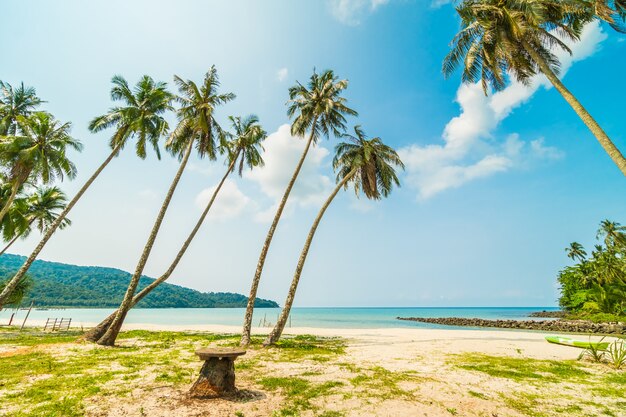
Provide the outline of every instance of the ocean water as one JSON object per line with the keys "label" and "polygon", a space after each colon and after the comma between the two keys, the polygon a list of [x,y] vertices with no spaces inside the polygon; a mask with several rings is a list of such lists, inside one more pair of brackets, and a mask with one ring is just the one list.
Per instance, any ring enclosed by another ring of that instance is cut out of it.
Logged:
{"label": "ocean water", "polygon": [[[397,320],[396,317],[450,317],[523,320],[528,318],[530,312],[545,310],[550,311],[559,309],[554,307],[448,307],[444,308],[420,307],[395,308],[389,307],[367,308],[355,308],[351,307],[337,308],[322,307],[316,308],[292,308],[291,317],[291,327],[339,328],[437,328],[443,326],[407,321]],[[164,325],[229,325],[238,326],[242,324],[245,308],[197,308],[181,308],[179,309],[132,309],[126,320],[126,323]],[[33,309],[28,319],[30,325],[45,322],[47,318],[72,318],[72,325],[83,325],[88,326],[97,323],[109,315],[114,309],[61,309],[39,310]],[[280,311],[278,308],[255,309],[253,325],[258,327],[265,320],[266,325],[275,323]],[[0,325],[7,324],[14,312],[13,324],[21,324],[26,314],[25,310],[6,310],[0,311]]]}

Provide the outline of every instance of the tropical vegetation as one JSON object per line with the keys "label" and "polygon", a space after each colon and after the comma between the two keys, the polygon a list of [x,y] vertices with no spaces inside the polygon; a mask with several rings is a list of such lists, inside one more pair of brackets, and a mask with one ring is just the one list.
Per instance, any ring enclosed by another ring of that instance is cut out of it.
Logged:
{"label": "tropical vegetation", "polygon": [[[132,274],[119,269],[95,266],[83,266],[38,260],[33,263],[28,273],[29,279],[20,282],[21,288],[18,292],[23,295],[6,304],[27,306],[33,301],[36,308],[117,308],[124,295]],[[147,276],[142,276],[138,286],[138,296],[144,289],[153,287],[135,306],[139,308],[244,308],[248,299],[242,294],[218,292],[202,292],[162,281],[155,289],[153,284],[158,280]],[[0,288],[24,262],[25,257],[10,254],[0,256]],[[256,306],[263,308],[275,308],[279,305],[272,300],[256,299]]]}
{"label": "tropical vegetation", "polygon": [[566,248],[567,256],[576,263],[566,267],[559,272],[558,279],[561,295],[558,302],[562,308],[576,317],[590,317],[605,321],[612,320],[619,320],[626,321],[626,227],[616,222],[604,219],[600,224],[596,237],[598,241],[589,254],[579,242],[573,242]]}
{"label": "tropical vegetation", "polygon": [[357,112],[346,105],[347,101],[342,95],[348,84],[348,80],[339,80],[331,70],[327,70],[319,74],[315,70],[306,86],[299,82],[289,89],[289,97],[287,115],[293,119],[291,126],[291,135],[298,137],[303,137],[308,133],[308,138],[301,156],[281,199],[261,250],[252,282],[244,319],[241,342],[242,346],[247,346],[250,342],[254,304],[265,262],[273,237],[292,189],[296,181],[311,145],[315,145],[322,136],[328,138],[331,134],[338,138],[346,131],[346,116],[356,116]]}
{"label": "tropical vegetation", "polygon": [[502,90],[510,77],[525,85],[530,85],[537,74],[543,73],[590,130],[621,172],[626,176],[626,159],[599,124],[560,79],[559,74],[561,64],[556,54],[559,50],[572,54],[569,44],[579,41],[584,25],[597,18],[607,21],[616,29],[621,30],[624,17],[624,4],[622,0],[464,0],[456,7],[461,20],[461,29],[451,42],[451,50],[443,61],[443,73],[448,78],[457,68],[461,68],[463,83],[480,83],[485,93]]}

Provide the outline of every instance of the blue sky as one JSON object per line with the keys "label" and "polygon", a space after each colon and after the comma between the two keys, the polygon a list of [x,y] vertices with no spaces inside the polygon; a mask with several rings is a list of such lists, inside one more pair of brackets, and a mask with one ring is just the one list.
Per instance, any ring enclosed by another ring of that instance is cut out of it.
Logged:
{"label": "blue sky", "polygon": [[[557,296],[554,276],[567,261],[563,249],[573,239],[591,246],[597,225],[604,218],[625,222],[626,181],[558,92],[538,78],[530,90],[513,84],[506,92],[486,99],[474,86],[461,87],[458,74],[446,81],[441,74],[441,62],[459,25],[454,11],[446,1],[407,0],[255,1],[90,1],[26,1],[4,3],[0,36],[1,80],[35,86],[47,109],[64,121],[73,121],[73,135],[83,141],[86,150],[73,156],[79,170],[78,179],[61,185],[71,195],[106,156],[109,131],[93,135],[85,129],[90,119],[109,108],[110,77],[119,73],[134,83],[143,73],[171,83],[173,74],[199,81],[210,65],[217,65],[224,91],[236,92],[238,99],[218,110],[219,121],[230,115],[257,114],[270,136],[266,142],[267,168],[229,181],[215,209],[170,282],[206,291],[247,292],[272,212],[302,149],[302,141],[288,135],[285,105],[289,85],[307,79],[313,68],[330,68],[351,83],[345,95],[360,117],[349,121],[400,150],[407,167],[401,186],[387,201],[372,203],[356,199],[351,192],[339,196],[326,214],[309,255],[295,304],[302,306],[408,306],[553,305]],[[104,265],[133,270],[164,193],[178,165],[173,158],[138,160],[130,147],[109,166],[71,213],[72,227],[57,234],[39,258],[84,265]],[[620,148],[626,149],[622,100],[626,87],[621,81],[626,63],[626,38],[607,27],[591,25],[567,62],[564,82],[597,119]],[[332,183],[333,138],[312,151],[271,249],[258,295],[283,302],[307,230]],[[145,272],[152,277],[163,272],[199,214],[202,202],[225,170],[222,161],[194,160],[182,180]],[[15,246],[15,252],[27,255],[38,240],[36,234]]]}

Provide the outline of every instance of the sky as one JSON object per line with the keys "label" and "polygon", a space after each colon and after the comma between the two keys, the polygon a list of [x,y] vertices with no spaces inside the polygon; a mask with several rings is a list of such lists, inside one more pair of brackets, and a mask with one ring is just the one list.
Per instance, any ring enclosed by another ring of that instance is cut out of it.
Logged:
{"label": "sky", "polygon": [[[269,222],[303,148],[304,140],[290,136],[286,104],[290,85],[306,81],[314,69],[333,69],[340,78],[350,80],[344,97],[360,115],[347,121],[397,149],[407,167],[400,177],[402,184],[387,200],[372,202],[349,191],[338,194],[318,229],[300,283],[295,306],[552,306],[558,297],[556,273],[569,262],[563,249],[574,239],[591,248],[601,219],[626,222],[626,181],[578,117],[545,78],[537,77],[529,88],[512,82],[504,91],[486,97],[476,85],[461,85],[459,72],[444,80],[440,65],[460,24],[455,11],[446,0],[204,1],[23,1],[2,2],[0,79],[14,85],[22,82],[35,87],[47,110],[63,121],[72,121],[72,134],[84,143],[84,152],[70,155],[80,171],[76,180],[60,184],[71,197],[108,154],[109,131],[92,134],[86,129],[89,121],[113,105],[109,98],[110,78],[118,73],[134,84],[144,73],[173,85],[173,74],[199,82],[212,64],[217,66],[223,92],[235,92],[237,99],[216,110],[216,117],[226,128],[228,115],[257,114],[269,137],[264,142],[266,167],[229,178],[209,217],[169,282],[204,291],[227,291],[247,294]],[[159,162],[153,153],[141,161],[130,146],[110,164],[69,215],[74,225],[56,234],[38,258],[46,260],[133,270],[179,162],[166,154]],[[622,150],[626,150],[626,131],[622,105],[626,84],[621,82],[626,61],[626,36],[594,23],[586,27],[580,42],[572,45],[573,56],[562,54],[563,80]],[[258,295],[283,302],[309,227],[334,183],[331,162],[337,138],[328,138],[311,150],[272,243]],[[202,206],[225,171],[224,162],[193,159],[182,178],[144,273],[154,277],[163,273],[200,214]],[[37,233],[13,246],[13,253],[28,255],[39,239]]]}

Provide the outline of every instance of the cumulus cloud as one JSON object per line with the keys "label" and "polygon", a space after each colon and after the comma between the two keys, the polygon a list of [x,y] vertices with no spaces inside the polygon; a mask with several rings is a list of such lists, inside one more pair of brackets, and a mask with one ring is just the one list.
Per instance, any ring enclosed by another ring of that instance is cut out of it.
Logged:
{"label": "cumulus cloud", "polygon": [[[504,143],[498,143],[493,140],[492,133],[505,118],[516,108],[527,102],[540,87],[551,88],[551,84],[544,75],[537,75],[530,86],[526,86],[514,80],[503,90],[486,97],[479,84],[470,85],[464,84],[459,87],[456,98],[461,110],[460,114],[449,121],[442,134],[443,145],[414,145],[401,149],[399,152],[407,168],[407,183],[418,191],[418,198],[427,199],[445,190],[458,187],[468,182],[493,175],[527,163],[530,158],[541,159],[560,159],[564,153],[554,147],[546,146],[543,137],[526,143],[520,140],[519,135],[509,135]],[[571,45],[572,55],[559,50],[557,54],[562,64],[561,77],[565,74],[574,62],[585,59],[594,53],[598,46],[606,37],[598,23],[593,23],[584,28],[580,41]]]}
{"label": "cumulus cloud", "polygon": [[341,23],[353,26],[360,24],[360,23],[364,17],[373,12],[381,6],[387,4],[390,0],[329,0],[329,5],[332,15]]}
{"label": "cumulus cloud", "polygon": [[[239,189],[236,183],[230,180],[226,180],[217,196],[208,216],[209,221],[223,221],[238,217],[245,209],[253,206],[253,202]],[[196,197],[196,205],[203,211],[216,189],[216,186],[202,190]]]}
{"label": "cumulus cloud", "polygon": [[[261,191],[274,202],[274,206],[257,214],[257,221],[267,221],[271,219],[297,164],[306,144],[306,139],[291,136],[289,124],[284,124],[275,132],[269,135],[264,142],[264,149],[263,158],[266,166],[244,173],[245,178],[257,183]],[[332,187],[332,180],[320,171],[330,151],[319,145],[310,147],[308,154],[289,199],[289,205],[298,205],[302,206],[319,205],[326,197]]]}
{"label": "cumulus cloud", "polygon": [[284,67],[282,68],[281,68],[277,71],[276,76],[277,80],[280,82],[284,81],[288,75],[288,68]]}

